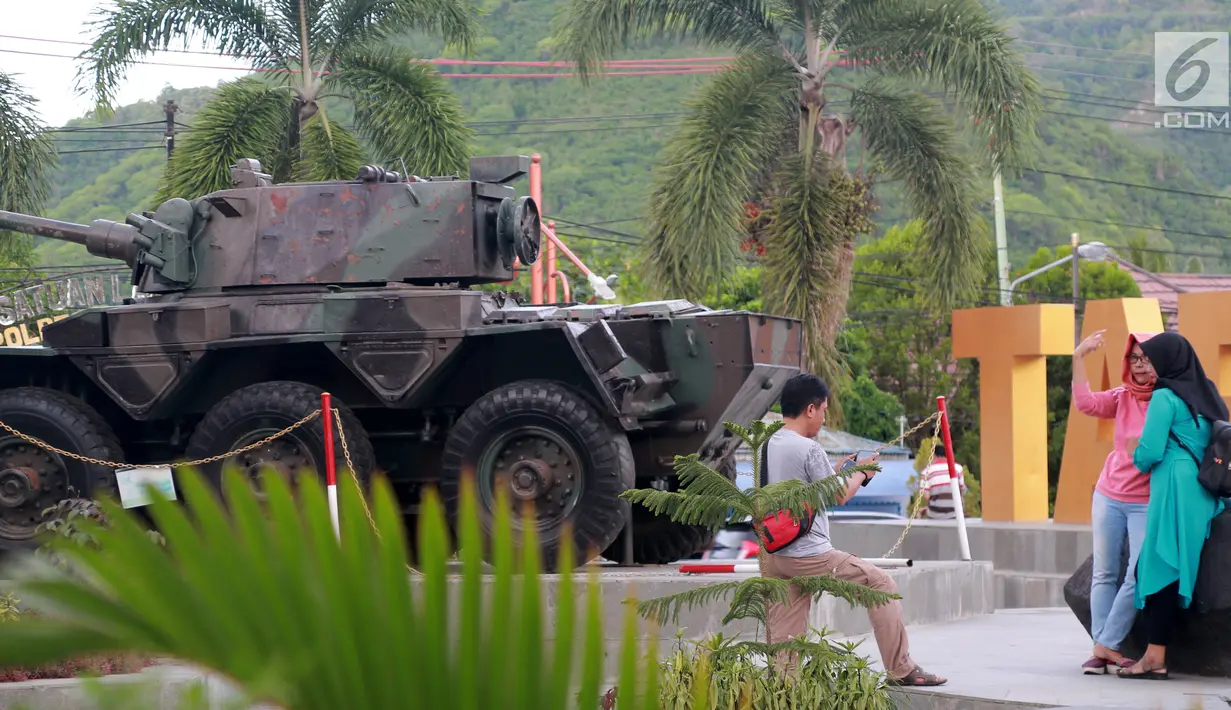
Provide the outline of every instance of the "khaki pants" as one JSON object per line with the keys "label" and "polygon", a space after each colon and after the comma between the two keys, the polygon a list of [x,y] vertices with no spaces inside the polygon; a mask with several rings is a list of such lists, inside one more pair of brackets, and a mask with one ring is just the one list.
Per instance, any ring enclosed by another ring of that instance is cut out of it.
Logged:
{"label": "khaki pants", "polygon": [[[881,569],[849,553],[834,550],[818,556],[794,558],[771,554],[764,555],[764,576],[786,579],[803,576],[831,576],[890,593],[897,593],[897,587],[893,580]],[[893,600],[887,604],[867,610],[885,670],[894,679],[902,678],[916,667],[909,654],[909,647],[900,601]],[[808,631],[808,621],[812,597],[802,594],[797,587],[792,587],[786,604],[772,604],[767,611],[768,626],[767,637],[771,644],[805,636]]]}

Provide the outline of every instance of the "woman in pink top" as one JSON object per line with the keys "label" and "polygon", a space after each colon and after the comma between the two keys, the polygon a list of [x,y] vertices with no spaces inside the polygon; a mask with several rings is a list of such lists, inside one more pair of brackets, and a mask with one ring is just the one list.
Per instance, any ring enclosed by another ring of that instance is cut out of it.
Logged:
{"label": "woman in pink top", "polygon": [[[1118,649],[1132,627],[1136,616],[1134,601],[1136,560],[1144,539],[1150,482],[1149,477],[1136,469],[1126,444],[1140,437],[1157,376],[1139,344],[1153,337],[1154,333],[1134,333],[1129,336],[1122,367],[1122,386],[1099,392],[1092,392],[1088,383],[1083,358],[1104,346],[1102,329],[1085,339],[1074,351],[1072,367],[1072,396],[1077,409],[1086,415],[1114,420],[1113,450],[1106,459],[1093,494],[1092,511],[1093,552],[1093,575],[1091,593],[1091,636],[1095,643],[1092,657],[1082,665],[1085,674],[1105,674],[1110,664],[1128,668],[1135,662],[1123,656]],[[1129,542],[1129,559],[1123,584],[1116,589],[1126,534]]]}

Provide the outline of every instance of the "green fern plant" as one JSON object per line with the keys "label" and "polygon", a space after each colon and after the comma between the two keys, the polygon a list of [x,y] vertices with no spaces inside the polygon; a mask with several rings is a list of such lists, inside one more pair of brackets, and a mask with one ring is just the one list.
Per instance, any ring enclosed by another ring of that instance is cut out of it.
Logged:
{"label": "green fern plant", "polygon": [[[876,464],[857,464],[817,482],[807,483],[795,479],[762,485],[759,472],[762,446],[786,423],[781,421],[770,423],[758,420],[747,427],[724,421],[724,426],[748,446],[753,456],[754,487],[742,491],[730,480],[700,461],[697,454],[675,457],[674,466],[680,480],[680,490],[637,489],[624,492],[623,497],[682,523],[707,527],[716,530],[724,525],[751,517],[754,523],[777,511],[787,511],[798,519],[808,510],[818,511],[835,505],[837,496],[845,489],[851,475],[858,471],[879,470]],[[678,622],[679,611],[709,604],[730,596],[732,601],[722,623],[752,618],[767,626],[767,610],[772,603],[785,603],[792,585],[815,597],[829,593],[855,606],[872,607],[888,603],[899,596],[826,575],[793,578],[789,580],[759,577],[737,582],[724,582],[639,602],[638,613],[659,623]],[[757,647],[761,651],[789,650],[789,642]],[[765,541],[758,529],[760,556],[765,555]]]}

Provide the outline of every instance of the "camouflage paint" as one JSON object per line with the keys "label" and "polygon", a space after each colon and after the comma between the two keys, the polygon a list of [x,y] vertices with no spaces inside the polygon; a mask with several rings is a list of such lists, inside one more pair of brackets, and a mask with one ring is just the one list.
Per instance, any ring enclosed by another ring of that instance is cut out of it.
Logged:
{"label": "camouflage paint", "polygon": [[524,379],[556,379],[584,395],[629,437],[639,486],[671,474],[672,457],[698,451],[715,466],[729,458],[737,442],[721,425],[725,419],[747,424],[768,412],[787,378],[800,370],[803,334],[798,321],[750,313],[716,311],[684,301],[613,305],[520,306],[501,295],[468,289],[469,285],[511,280],[514,257],[534,264],[540,243],[537,208],[506,184],[529,168],[527,157],[473,159],[470,178],[408,178],[366,166],[356,181],[273,185],[255,161],[241,161],[232,172],[235,187],[191,200],[170,200],[153,213],[130,215],[125,224],[97,220],[87,227],[0,212],[0,227],[85,244],[91,253],[115,255],[130,265],[142,296],[119,305],[92,308],[43,326],[43,348],[0,350],[0,387],[37,384],[70,390],[104,414],[116,431],[130,460],[140,463],[177,458],[195,425],[223,396],[260,381],[293,379],[326,389],[357,414],[374,447],[377,465],[405,487],[413,510],[416,484],[439,478],[430,461],[453,421],[477,398],[503,384]]}

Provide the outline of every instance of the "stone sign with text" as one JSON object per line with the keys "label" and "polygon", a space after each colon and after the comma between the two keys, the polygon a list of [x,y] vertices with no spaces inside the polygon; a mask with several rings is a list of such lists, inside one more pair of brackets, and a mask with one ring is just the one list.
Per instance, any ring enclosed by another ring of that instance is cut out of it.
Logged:
{"label": "stone sign with text", "polygon": [[0,324],[3,346],[21,346],[41,344],[43,327],[72,313],[89,307],[119,304],[132,293],[125,272],[108,273],[68,276],[9,289],[0,293]]}

